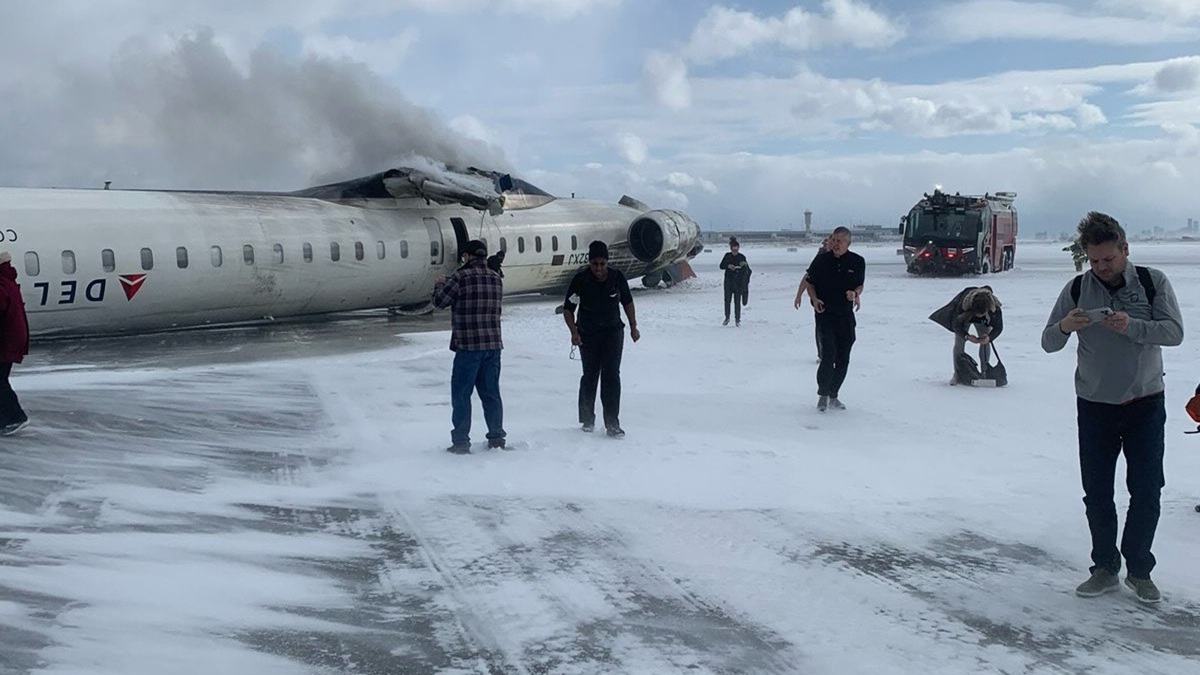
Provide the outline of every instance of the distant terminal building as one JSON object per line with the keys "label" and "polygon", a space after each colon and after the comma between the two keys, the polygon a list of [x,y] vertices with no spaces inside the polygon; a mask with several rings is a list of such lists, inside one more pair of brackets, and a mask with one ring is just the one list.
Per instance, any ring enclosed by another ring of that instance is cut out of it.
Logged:
{"label": "distant terminal building", "polygon": [[[793,229],[771,230],[722,230],[706,229],[702,231],[703,241],[707,244],[722,244],[727,242],[730,236],[736,236],[741,243],[770,243],[802,245],[819,243],[829,236],[833,228],[817,230],[810,229],[800,230]],[[890,241],[898,241],[902,238],[896,228],[870,224],[848,225],[851,230],[854,241],[859,242]]]}

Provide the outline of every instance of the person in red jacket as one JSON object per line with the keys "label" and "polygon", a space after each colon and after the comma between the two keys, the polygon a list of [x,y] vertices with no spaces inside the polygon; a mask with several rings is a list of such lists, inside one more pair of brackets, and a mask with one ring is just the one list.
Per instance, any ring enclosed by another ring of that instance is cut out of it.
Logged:
{"label": "person in red jacket", "polygon": [[11,255],[6,251],[0,251],[0,436],[16,432],[28,424],[28,418],[9,382],[9,377],[14,364],[22,362],[24,357],[28,353],[29,333],[25,309],[19,286],[16,282],[17,274],[11,263]]}

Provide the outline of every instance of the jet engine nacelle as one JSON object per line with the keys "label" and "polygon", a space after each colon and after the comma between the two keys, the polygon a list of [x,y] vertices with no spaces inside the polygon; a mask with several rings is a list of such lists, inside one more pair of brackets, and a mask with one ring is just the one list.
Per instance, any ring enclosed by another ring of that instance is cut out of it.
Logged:
{"label": "jet engine nacelle", "polygon": [[631,252],[638,260],[655,267],[668,265],[675,262],[687,259],[698,243],[700,234],[698,225],[684,213],[673,210],[653,210],[642,214],[631,223],[628,232],[628,239]]}

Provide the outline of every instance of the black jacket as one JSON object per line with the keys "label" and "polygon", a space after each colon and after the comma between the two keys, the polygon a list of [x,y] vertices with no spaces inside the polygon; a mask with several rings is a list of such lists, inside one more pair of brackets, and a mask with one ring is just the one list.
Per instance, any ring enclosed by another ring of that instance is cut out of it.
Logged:
{"label": "black jacket", "polygon": [[730,287],[745,293],[748,289],[749,280],[752,273],[744,254],[738,253],[726,252],[720,263],[720,269],[724,270],[724,283],[726,287]]}
{"label": "black jacket", "polygon": [[980,316],[964,312],[962,305],[964,298],[971,292],[981,288],[991,291],[991,287],[986,285],[979,287],[971,286],[963,289],[948,303],[931,314],[929,319],[958,335],[963,336],[967,334],[972,323],[980,323],[990,327],[989,339],[993,341],[1000,335],[1003,329],[1003,321],[1002,308],[998,306],[994,312]]}

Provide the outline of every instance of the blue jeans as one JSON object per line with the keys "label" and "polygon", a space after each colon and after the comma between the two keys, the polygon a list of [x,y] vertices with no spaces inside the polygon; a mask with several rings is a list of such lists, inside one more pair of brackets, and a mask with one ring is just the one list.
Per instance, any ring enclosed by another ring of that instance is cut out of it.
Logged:
{"label": "blue jeans", "polygon": [[[1160,513],[1160,492],[1165,483],[1163,464],[1164,451],[1165,397],[1160,393],[1123,405],[1106,404],[1077,399],[1080,464],[1086,510],[1092,541],[1092,572],[1101,567],[1114,574],[1120,572],[1123,555],[1130,575],[1148,579],[1156,561],[1151,550]],[[1117,514],[1114,502],[1114,486],[1117,461],[1122,452],[1126,460],[1126,484],[1130,498],[1119,551],[1117,547]]]}
{"label": "blue jeans", "polygon": [[472,413],[471,395],[476,390],[481,401],[488,430],[487,439],[498,439],[506,436],[503,426],[503,408],[499,385],[501,366],[501,350],[481,350],[477,351],[457,351],[454,359],[451,382],[452,419],[453,428],[451,435],[453,444],[469,444]]}

